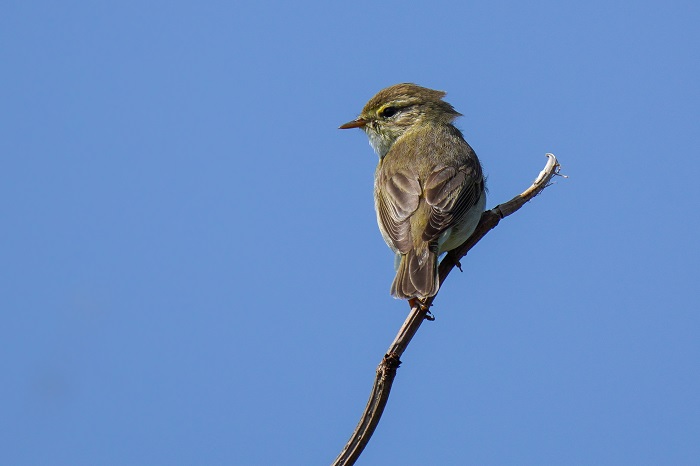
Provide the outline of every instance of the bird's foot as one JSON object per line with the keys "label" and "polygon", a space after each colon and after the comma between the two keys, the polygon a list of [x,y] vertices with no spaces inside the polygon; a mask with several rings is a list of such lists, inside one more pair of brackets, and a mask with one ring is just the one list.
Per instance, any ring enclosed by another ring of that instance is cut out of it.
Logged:
{"label": "bird's foot", "polygon": [[434,321],[435,319],[434,315],[431,313],[429,309],[433,304],[426,304],[427,298],[422,299],[414,297],[414,298],[409,299],[409,305],[413,308],[417,308],[425,313],[424,318],[430,321]]}

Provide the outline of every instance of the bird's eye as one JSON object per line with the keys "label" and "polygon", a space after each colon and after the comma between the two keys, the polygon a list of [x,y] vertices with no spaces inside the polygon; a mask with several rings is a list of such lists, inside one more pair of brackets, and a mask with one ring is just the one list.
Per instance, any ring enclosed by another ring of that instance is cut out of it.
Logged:
{"label": "bird's eye", "polygon": [[388,118],[394,115],[399,111],[396,107],[389,106],[384,108],[380,111],[380,116],[384,118]]}

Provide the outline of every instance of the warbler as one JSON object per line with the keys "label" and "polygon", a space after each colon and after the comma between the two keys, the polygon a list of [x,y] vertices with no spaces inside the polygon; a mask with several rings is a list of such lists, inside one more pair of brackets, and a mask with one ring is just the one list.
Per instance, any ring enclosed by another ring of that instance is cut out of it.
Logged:
{"label": "warbler", "polygon": [[474,151],[452,122],[461,115],[443,98],[447,93],[408,83],[402,83],[383,89],[368,101],[357,118],[340,126],[340,129],[360,128],[367,134],[370,144],[380,157],[375,174],[374,193],[375,207],[379,228],[385,242],[396,254],[395,266],[396,275],[391,286],[391,295],[399,299],[426,298],[435,295],[439,290],[438,259],[441,254],[459,246],[472,234],[484,210],[486,201],[485,182],[481,165]]}

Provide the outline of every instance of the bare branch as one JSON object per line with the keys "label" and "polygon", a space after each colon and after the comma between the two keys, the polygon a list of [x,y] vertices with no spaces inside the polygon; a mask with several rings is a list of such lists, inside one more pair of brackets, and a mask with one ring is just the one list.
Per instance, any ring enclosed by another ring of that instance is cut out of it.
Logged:
{"label": "bare branch", "polygon": [[[369,441],[380,419],[387,402],[396,372],[401,363],[400,358],[425,318],[430,319],[429,309],[435,296],[422,302],[416,299],[409,300],[411,310],[377,369],[374,384],[367,404],[360,420],[350,439],[331,466],[349,466],[354,464]],[[559,175],[560,166],[555,156],[549,152],[547,164],[530,187],[509,201],[483,213],[474,233],[462,245],[448,253],[441,261],[439,267],[440,284],[442,285],[449,273],[470,250],[491,230],[504,218],[514,213],[548,186],[555,175]]]}

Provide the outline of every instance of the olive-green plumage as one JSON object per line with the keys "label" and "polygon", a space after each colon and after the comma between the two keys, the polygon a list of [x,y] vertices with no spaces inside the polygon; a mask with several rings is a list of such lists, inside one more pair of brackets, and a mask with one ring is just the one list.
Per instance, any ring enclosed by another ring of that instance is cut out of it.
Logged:
{"label": "olive-green plumage", "polygon": [[357,119],[345,124],[341,128],[359,127],[363,129],[380,158],[375,175],[375,205],[379,227],[385,241],[397,255],[397,273],[390,291],[394,297],[406,299],[434,296],[438,290],[437,259],[440,253],[456,248],[471,235],[485,207],[484,181],[480,163],[475,153],[452,122],[459,115],[449,103],[442,100],[446,93],[410,84],[398,84],[381,91],[368,102]]}

